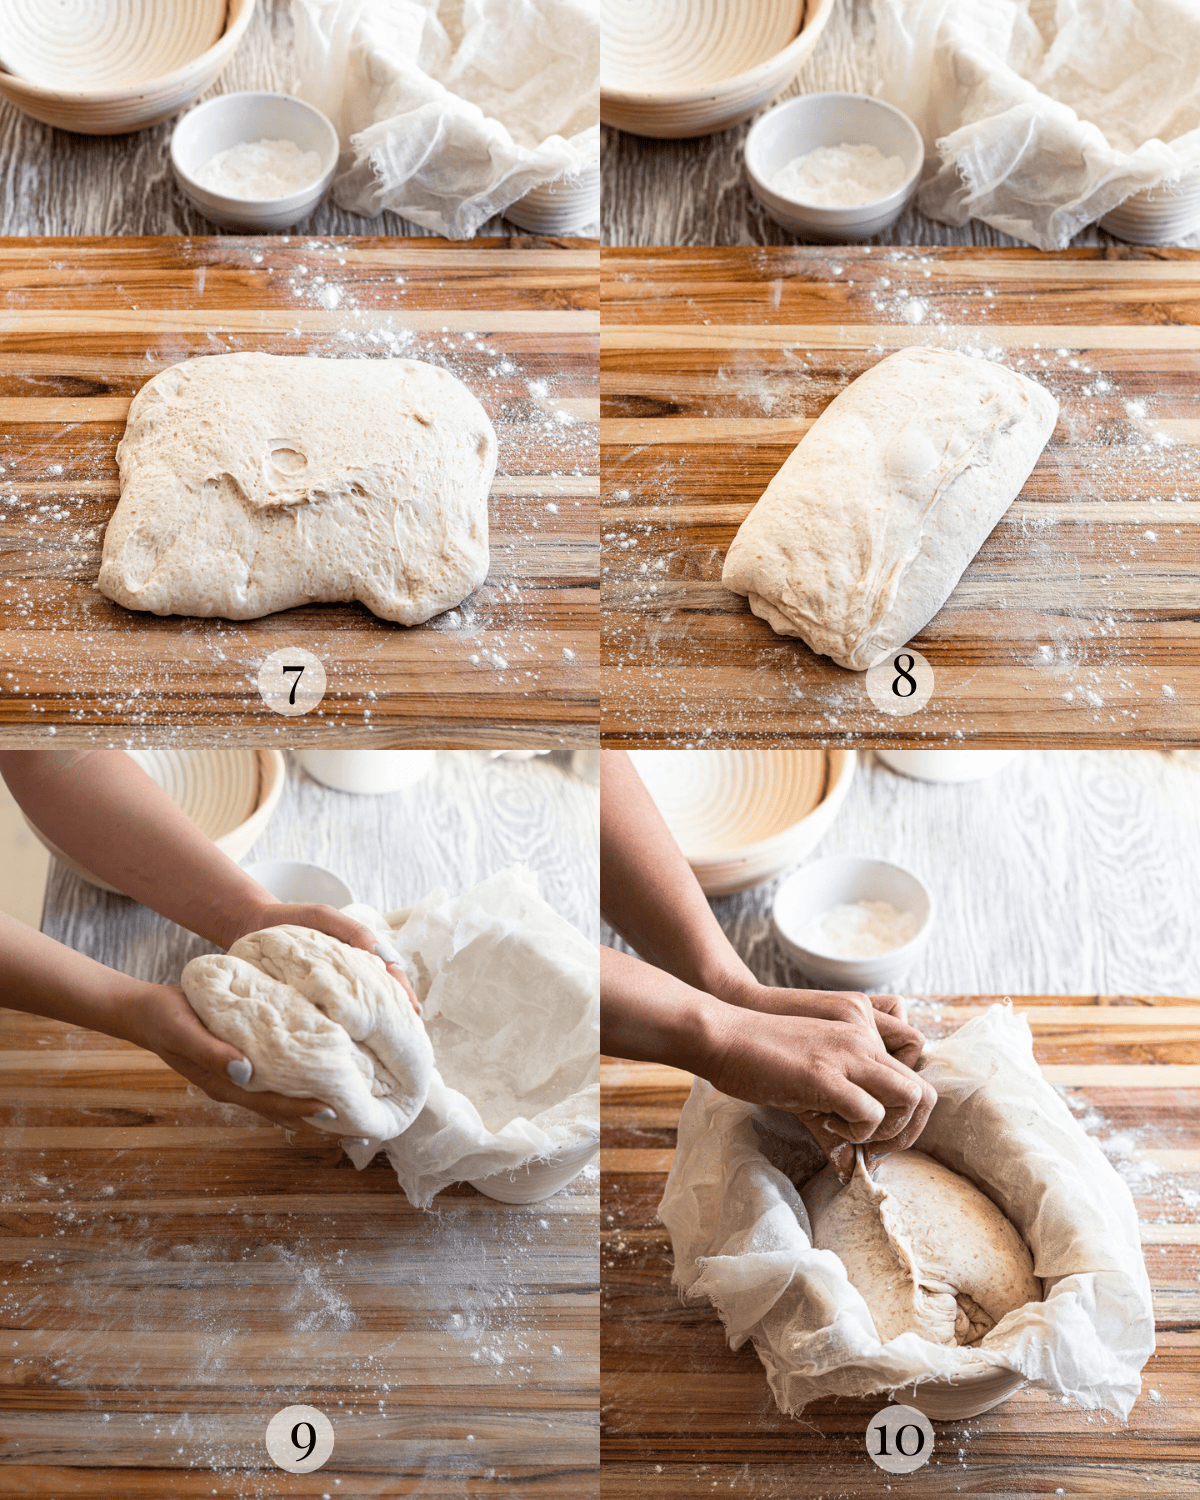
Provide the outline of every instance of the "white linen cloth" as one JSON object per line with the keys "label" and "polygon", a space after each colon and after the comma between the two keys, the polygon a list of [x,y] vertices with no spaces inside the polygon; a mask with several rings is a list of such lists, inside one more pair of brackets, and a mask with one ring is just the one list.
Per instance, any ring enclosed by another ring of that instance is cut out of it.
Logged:
{"label": "white linen cloth", "polygon": [[1074,234],[1141,189],[1174,186],[1200,165],[1200,0],[874,0],[881,96],[906,112],[925,137],[927,161],[917,203],[930,217],[959,227],[974,217],[1045,250],[1062,249]]}
{"label": "white linen cloth", "polygon": [[322,109],[338,130],[343,152],[331,187],[335,201],[347,210],[372,217],[388,208],[432,231],[457,239],[472,237],[482,223],[534,189],[563,176],[576,177],[599,159],[599,0],[292,0],[300,97]]}
{"label": "white linen cloth", "polygon": [[[599,950],[540,897],[534,873],[514,865],[453,898],[441,887],[424,898],[394,933],[375,909],[357,903],[344,910],[393,942],[419,1001],[436,1062],[423,1110],[401,1135],[381,1143],[409,1200],[422,1209],[447,1185],[518,1171],[527,1164],[583,1155],[599,1146]],[[357,1166],[365,1166],[382,1146],[374,1139],[345,1149]]]}
{"label": "white linen cloth", "polygon": [[835,1252],[812,1247],[809,1220],[798,1188],[826,1164],[818,1146],[793,1116],[733,1100],[698,1078],[681,1115],[676,1153],[658,1214],[671,1234],[675,1260],[674,1280],[689,1301],[705,1297],[715,1304],[734,1349],[752,1339],[780,1410],[798,1416],[808,1402],[830,1394],[860,1396],[925,1380],[1006,1370],[1018,1372],[1037,1387],[1126,1417],[1141,1388],[1140,1371],[1154,1349],[1154,1317],[1136,1212],[1128,1187],[1039,1072],[1026,1019],[995,1004],[940,1042],[930,1044],[923,1074],[940,1096],[917,1147],[978,1184],[1005,1212],[1029,1245],[1046,1297],[1009,1312],[976,1347],[941,1347],[909,1331],[883,1345],[867,1307]]}

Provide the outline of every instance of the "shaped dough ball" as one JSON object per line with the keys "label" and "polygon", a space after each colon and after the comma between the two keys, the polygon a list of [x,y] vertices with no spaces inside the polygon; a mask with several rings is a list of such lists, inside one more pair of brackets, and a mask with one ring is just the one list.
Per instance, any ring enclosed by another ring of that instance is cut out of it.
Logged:
{"label": "shaped dough ball", "polygon": [[865,1300],[883,1344],[909,1331],[942,1345],[976,1345],[1009,1311],[1042,1298],[1042,1284],[1034,1274],[1031,1254],[1013,1224],[974,1184],[915,1149],[887,1154],[871,1178],[859,1162],[850,1183],[843,1188],[829,1166],[800,1191],[810,1217],[814,1247],[833,1251],[842,1260],[851,1283]]}
{"label": "shaped dough ball", "polygon": [[210,1032],[240,1049],[252,1064],[253,1076],[247,1089],[321,1099],[338,1112],[335,1123],[311,1119],[313,1125],[341,1135],[363,1135],[380,1141],[394,1138],[409,1126],[423,1107],[435,1066],[430,1040],[404,989],[389,975],[381,959],[320,932],[285,924],[250,934],[235,942],[227,955],[207,955],[192,960],[184,969],[181,983],[192,1007]]}

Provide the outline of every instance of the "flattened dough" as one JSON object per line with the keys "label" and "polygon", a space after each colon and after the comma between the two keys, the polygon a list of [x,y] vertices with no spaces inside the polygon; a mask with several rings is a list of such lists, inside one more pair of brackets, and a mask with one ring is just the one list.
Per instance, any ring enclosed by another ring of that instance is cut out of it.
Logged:
{"label": "flattened dough", "polygon": [[191,359],[160,372],[136,394],[117,453],[122,493],[105,535],[98,588],[126,608],[169,614],[248,619],[307,603],[358,600],[382,618],[413,626],[456,605],[483,582],[489,567],[487,498],[497,459],[496,435],[481,405],[463,383],[438,366],[405,359],[326,359],[239,353]]}
{"label": "flattened dough", "polygon": [[747,597],[751,609],[782,635],[799,636],[813,649],[847,668],[861,672],[910,639],[939,611],[979,548],[1027,480],[1058,419],[1056,399],[1031,379],[990,362],[951,351],[914,347],[884,358],[838,395],[815,421],[740,527],[725,559],[722,578],[728,588]]}
{"label": "flattened dough", "polygon": [[210,1032],[240,1049],[253,1065],[250,1090],[321,1099],[338,1112],[336,1123],[312,1119],[310,1123],[341,1135],[361,1135],[384,1141],[396,1137],[417,1117],[428,1093],[434,1066],[432,1046],[422,1022],[401,986],[390,976],[380,958],[313,930],[286,924],[247,935],[235,942],[227,955],[207,955],[191,960],[183,971],[182,984],[190,1004]]}
{"label": "flattened dough", "polygon": [[849,1184],[843,1189],[829,1166],[803,1188],[801,1195],[810,1216],[815,1248],[832,1250],[843,1262],[849,1280],[866,1301],[883,1344],[910,1330],[938,1345],[976,1344],[1011,1310],[1042,1298],[1042,1284],[1034,1274],[1031,1254],[1012,1223],[972,1182],[914,1149],[887,1154],[870,1178],[859,1161]]}

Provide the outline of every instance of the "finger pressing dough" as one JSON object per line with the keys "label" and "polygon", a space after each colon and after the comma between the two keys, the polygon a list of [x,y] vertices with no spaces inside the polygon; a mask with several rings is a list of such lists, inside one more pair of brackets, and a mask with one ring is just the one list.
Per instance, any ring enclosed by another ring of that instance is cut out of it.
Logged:
{"label": "finger pressing dough", "polygon": [[829,1166],[800,1191],[811,1221],[814,1248],[832,1250],[843,1262],[849,1280],[866,1302],[883,1344],[908,1331],[941,1345],[976,1345],[1010,1310],[1042,1299],[1041,1283],[1034,1274],[1031,1254],[1012,1223],[973,1183],[920,1152],[908,1149],[886,1155],[871,1178],[859,1160],[849,1184],[843,1188]]}
{"label": "finger pressing dough", "polygon": [[135,396],[117,454],[122,493],[105,535],[98,588],[124,607],[168,614],[248,619],[306,603],[359,600],[378,616],[414,626],[462,602],[485,578],[489,567],[487,498],[497,459],[496,436],[485,411],[464,384],[436,365],[397,359],[327,359],[240,353],[191,359],[155,375]]}
{"label": "finger pressing dough", "polygon": [[308,928],[285,925],[250,934],[235,942],[227,955],[206,955],[192,960],[184,969],[181,983],[192,1007],[210,1032],[240,1049],[253,1065],[248,1089],[321,1100],[337,1111],[337,1121],[310,1120],[321,1129],[385,1140],[395,1138],[417,1117],[428,1095],[434,1064],[431,1042],[405,992],[376,956]]}
{"label": "finger pressing dough", "polygon": [[780,635],[799,636],[815,651],[852,670],[864,670],[913,637],[941,608],[979,548],[1025,483],[1057,420],[1057,401],[1033,380],[989,361],[949,351],[915,347],[887,356],[841,392],[818,417],[740,527],[725,559],[722,580]]}

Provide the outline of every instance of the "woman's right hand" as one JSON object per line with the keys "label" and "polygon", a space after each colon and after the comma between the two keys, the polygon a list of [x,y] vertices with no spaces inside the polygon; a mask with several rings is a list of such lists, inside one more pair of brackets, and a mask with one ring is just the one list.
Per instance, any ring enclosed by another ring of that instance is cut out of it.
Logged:
{"label": "woman's right hand", "polygon": [[786,1110],[804,1121],[844,1182],[854,1167],[854,1144],[870,1145],[867,1159],[905,1148],[918,1138],[936,1101],[936,1092],[915,1071],[889,1054],[869,1012],[844,1019],[776,1013],[723,1003],[709,1010],[704,1065],[695,1069],[723,1092],[750,1102]]}
{"label": "woman's right hand", "polygon": [[319,1100],[294,1098],[271,1092],[254,1092],[239,1086],[229,1072],[229,1064],[249,1082],[251,1066],[238,1049],[216,1037],[205,1028],[180,987],[147,984],[123,1006],[121,1036],[157,1054],[167,1065],[204,1091],[209,1097],[220,1102],[240,1105],[291,1131],[302,1132],[308,1143],[332,1143],[338,1136],[307,1124],[304,1118],[330,1108]]}

